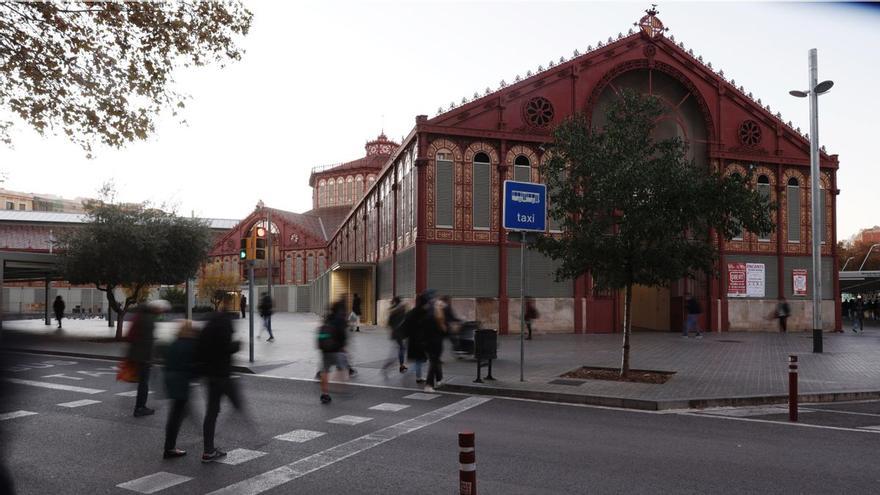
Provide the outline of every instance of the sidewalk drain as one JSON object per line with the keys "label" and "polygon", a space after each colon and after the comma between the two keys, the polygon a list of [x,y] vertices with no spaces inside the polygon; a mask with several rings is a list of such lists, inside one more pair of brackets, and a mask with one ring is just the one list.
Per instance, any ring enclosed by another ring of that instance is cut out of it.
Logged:
{"label": "sidewalk drain", "polygon": [[555,379],[549,382],[551,384],[555,384],[573,386],[579,386],[585,383],[587,381],[583,380],[560,379]]}
{"label": "sidewalk drain", "polygon": [[717,340],[716,341],[716,342],[729,343],[743,343],[743,341],[736,340],[732,340],[721,339]]}

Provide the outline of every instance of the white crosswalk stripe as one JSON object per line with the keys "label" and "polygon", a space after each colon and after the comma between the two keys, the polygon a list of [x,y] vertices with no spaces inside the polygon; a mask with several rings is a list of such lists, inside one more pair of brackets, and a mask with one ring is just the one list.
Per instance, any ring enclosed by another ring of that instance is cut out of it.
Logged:
{"label": "white crosswalk stripe", "polygon": [[404,399],[423,400],[432,400],[437,398],[441,396],[440,394],[418,393],[414,393],[403,397]]}
{"label": "white crosswalk stripe", "polygon": [[357,416],[349,415],[344,415],[326,421],[329,423],[336,424],[351,425],[355,425],[372,420],[373,418]]}
{"label": "white crosswalk stripe", "polygon": [[267,455],[266,452],[257,451],[239,448],[237,448],[228,452],[226,457],[220,459],[216,462],[229,465],[238,465],[257,458]]}
{"label": "white crosswalk stripe", "polygon": [[80,407],[99,403],[102,401],[86,399],[81,400],[56,404],[59,406],[71,408]]}
{"label": "white crosswalk stripe", "polygon": [[324,432],[310,430],[298,429],[284,434],[275,436],[274,438],[280,440],[292,442],[303,443],[327,434]]}
{"label": "white crosswalk stripe", "polygon": [[6,378],[5,380],[11,383],[50,389],[92,394],[103,393],[105,390],[96,389],[66,385],[48,382],[43,382],[12,378]]}
{"label": "white crosswalk stripe", "polygon": [[405,404],[387,403],[383,403],[368,408],[371,410],[383,411],[398,412],[411,406]]}
{"label": "white crosswalk stripe", "polygon": [[14,412],[4,413],[0,414],[0,421],[8,420],[23,417],[34,415],[38,414],[38,413],[30,411],[19,410]]}
{"label": "white crosswalk stripe", "polygon": [[[115,394],[115,395],[119,396],[130,397],[136,397],[137,395],[137,390],[132,390],[134,391],[123,392]],[[154,391],[149,391],[149,394],[154,394]]]}
{"label": "white crosswalk stripe", "polygon": [[159,472],[140,478],[116,485],[117,487],[144,494],[151,494],[191,480],[191,477],[184,476],[166,472]]}

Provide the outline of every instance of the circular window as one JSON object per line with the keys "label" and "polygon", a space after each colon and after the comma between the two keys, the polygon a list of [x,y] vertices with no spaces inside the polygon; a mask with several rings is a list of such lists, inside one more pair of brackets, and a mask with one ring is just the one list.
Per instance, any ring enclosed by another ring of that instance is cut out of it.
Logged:
{"label": "circular window", "polygon": [[545,127],[552,121],[554,114],[554,110],[552,105],[549,100],[543,97],[536,97],[529,100],[524,106],[523,110],[525,121],[530,125],[534,127]]}
{"label": "circular window", "polygon": [[740,141],[743,145],[752,146],[758,145],[761,141],[761,130],[757,123],[752,120],[744,120],[739,129],[739,137]]}

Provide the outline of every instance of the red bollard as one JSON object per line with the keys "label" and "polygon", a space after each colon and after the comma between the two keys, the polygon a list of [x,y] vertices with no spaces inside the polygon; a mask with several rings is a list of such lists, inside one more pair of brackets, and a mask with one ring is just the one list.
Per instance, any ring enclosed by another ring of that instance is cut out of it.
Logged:
{"label": "red bollard", "polygon": [[476,479],[475,456],[475,436],[473,432],[463,432],[459,434],[459,442],[460,452],[459,456],[460,468],[460,495],[476,495]]}
{"label": "red bollard", "polygon": [[789,421],[794,422],[798,422],[798,359],[796,355],[789,355]]}

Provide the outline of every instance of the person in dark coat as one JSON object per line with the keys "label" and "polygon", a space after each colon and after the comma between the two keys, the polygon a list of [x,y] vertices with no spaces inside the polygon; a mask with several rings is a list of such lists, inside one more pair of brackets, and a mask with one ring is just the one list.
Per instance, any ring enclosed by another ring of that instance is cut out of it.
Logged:
{"label": "person in dark coat", "polygon": [[390,339],[396,343],[392,349],[392,355],[389,359],[383,366],[383,372],[395,363],[395,358],[394,353],[396,353],[396,361],[399,366],[399,372],[403,373],[408,369],[405,365],[405,355],[406,349],[404,341],[405,337],[403,332],[402,325],[406,315],[406,305],[402,303],[400,297],[396,296],[392,299],[388,317],[388,325],[390,332]]}
{"label": "person in dark coat", "polygon": [[779,328],[780,332],[785,333],[787,330],[787,320],[791,313],[790,307],[788,303],[784,297],[781,297],[777,306],[776,315],[779,321]]}
{"label": "person in dark coat", "polygon": [[702,312],[702,309],[697,299],[691,293],[686,293],[686,305],[687,317],[686,324],[683,331],[683,337],[685,338],[689,337],[690,331],[695,329],[696,333],[696,338],[702,338],[702,333],[699,327],[698,320],[699,316]]}
{"label": "person in dark coat", "polygon": [[401,325],[403,334],[407,340],[407,360],[414,362],[415,371],[417,384],[423,384],[426,382],[422,378],[422,368],[427,359],[427,340],[426,333],[422,325],[422,321],[426,313],[426,305],[424,293],[417,297],[415,305],[406,315]]}
{"label": "person in dark coat", "polygon": [[428,356],[429,364],[425,392],[432,392],[435,386],[440,386],[443,377],[441,356],[443,349],[443,342],[448,334],[444,314],[444,303],[434,297],[434,290],[428,289],[424,298],[426,302],[424,315],[421,324],[425,332],[426,350]]}
{"label": "person in dark coat", "polygon": [[271,326],[271,317],[273,313],[273,302],[271,297],[268,293],[264,293],[260,301],[259,308],[260,315],[263,320],[263,325],[269,334],[268,342],[274,342],[274,338]]}
{"label": "person in dark coat", "polygon": [[241,294],[239,307],[240,305],[241,318],[244,319],[246,318],[247,302],[247,297],[243,294]]}
{"label": "person in dark coat", "polygon": [[354,331],[359,333],[359,324],[361,320],[362,312],[362,303],[361,299],[357,293],[354,293],[352,301],[352,312],[355,318],[353,318],[354,322]]}
{"label": "person in dark coat", "polygon": [[64,315],[66,305],[63,300],[61,295],[57,295],[54,301],[53,305],[53,309],[56,319],[58,323],[58,329],[62,329],[62,319]]}
{"label": "person in dark coat", "polygon": [[859,331],[863,331],[863,325],[864,315],[865,309],[863,300],[861,295],[858,295],[853,304],[853,312],[852,331],[857,334]]}
{"label": "person in dark coat", "polygon": [[195,377],[195,359],[198,333],[194,329],[191,320],[184,320],[176,340],[168,348],[165,355],[165,382],[167,395],[172,401],[166,425],[166,432],[163,457],[168,458],[180,457],[186,454],[184,450],[176,448],[176,442],[182,421],[187,413],[190,390],[190,383]]}
{"label": "person in dark coat", "polygon": [[524,319],[528,332],[526,340],[532,340],[533,321],[539,318],[539,313],[537,309],[533,298],[527,298],[525,302],[525,308]]}
{"label": "person in dark coat", "polygon": [[227,396],[237,410],[243,411],[243,404],[238,390],[234,381],[230,378],[232,355],[238,351],[241,343],[232,339],[233,329],[231,318],[223,307],[219,312],[213,314],[201,333],[197,348],[197,360],[200,372],[205,376],[208,397],[203,427],[204,447],[202,458],[202,462],[210,462],[225,457],[226,453],[216,448],[214,444],[214,437],[217,417],[220,410],[220,403],[223,396]]}
{"label": "person in dark coat", "polygon": [[[345,302],[341,300],[332,304],[319,331],[318,343],[322,356],[322,366],[320,371],[321,403],[326,404],[332,401],[329,392],[329,376],[331,368],[335,367],[338,373],[349,368],[346,352],[347,337],[346,330],[348,326],[345,315]],[[339,373],[343,378],[345,373]]]}
{"label": "person in dark coat", "polygon": [[128,339],[131,343],[127,358],[138,367],[138,384],[134,416],[138,417],[151,415],[156,411],[146,406],[149,390],[149,383],[153,353],[155,321],[159,314],[170,310],[170,303],[164,300],[155,300],[138,308],[129,330]]}

